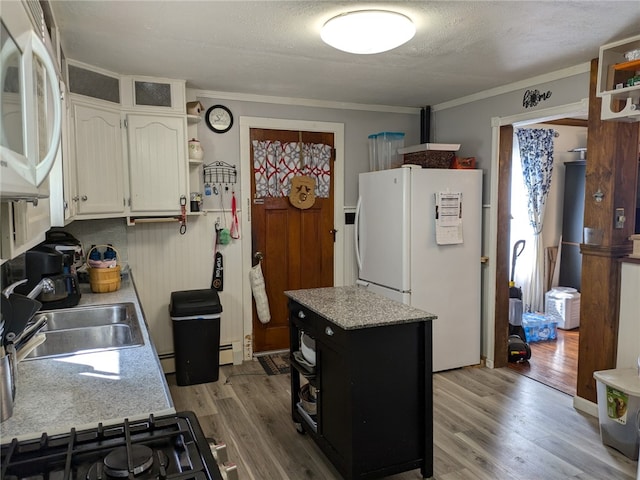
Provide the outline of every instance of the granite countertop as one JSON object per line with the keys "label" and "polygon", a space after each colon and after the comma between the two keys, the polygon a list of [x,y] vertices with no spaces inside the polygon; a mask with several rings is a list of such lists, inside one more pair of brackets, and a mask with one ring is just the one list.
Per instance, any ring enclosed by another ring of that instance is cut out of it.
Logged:
{"label": "granite countertop", "polygon": [[436,315],[424,311],[395,301],[357,286],[348,286],[346,287],[331,287],[286,291],[285,295],[346,330],[415,322],[436,319]]}
{"label": "granite countertop", "polygon": [[81,354],[73,356],[23,361],[19,363],[16,396],[13,416],[0,424],[0,441],[5,444],[15,437],[21,440],[38,437],[44,432],[50,435],[68,432],[74,427],[78,430],[95,427],[100,421],[105,425],[121,423],[125,417],[134,420],[145,418],[151,413],[158,416],[175,413],[168,387],[139,303],[132,280],[127,279],[122,282],[120,290],[110,293],[92,294],[88,285],[81,284],[82,296],[79,305],[91,305],[133,302],[143,331],[145,345],[104,352]]}

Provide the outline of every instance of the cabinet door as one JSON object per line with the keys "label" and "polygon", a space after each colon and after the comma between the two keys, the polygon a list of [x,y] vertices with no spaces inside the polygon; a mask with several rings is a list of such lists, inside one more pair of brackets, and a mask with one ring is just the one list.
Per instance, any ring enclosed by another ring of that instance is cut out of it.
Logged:
{"label": "cabinet door", "polygon": [[[4,260],[12,259],[45,240],[45,232],[51,227],[50,216],[50,203],[48,198],[39,200],[37,205],[23,201],[11,202],[2,202],[0,210],[1,239],[0,258]],[[44,183],[48,185],[48,178]]]}
{"label": "cabinet door", "polygon": [[74,219],[76,214],[77,202],[73,201],[76,196],[76,186],[77,188],[75,165],[75,159],[71,142],[73,138],[73,126],[71,122],[72,117],[71,112],[71,105],[65,94],[62,101],[62,113],[61,142],[57,157],[49,177],[50,183],[51,225],[62,227]]}
{"label": "cabinet door", "polygon": [[352,413],[350,409],[351,399],[351,392],[349,383],[349,366],[345,358],[346,354],[316,340],[316,352],[318,364],[317,370],[320,384],[317,402],[318,412],[319,434],[323,436],[339,456],[348,455],[352,450],[351,442],[352,434]]}
{"label": "cabinet door", "polygon": [[123,146],[119,111],[99,106],[90,106],[78,104],[73,105],[75,133],[74,142],[75,147],[77,186],[77,211],[79,215],[104,214],[123,214],[125,209],[122,150]]}
{"label": "cabinet door", "polygon": [[130,207],[131,213],[178,213],[180,209],[180,196],[187,196],[186,177],[186,121],[184,117],[129,114],[127,118],[127,125],[129,156],[129,170],[131,203]]}

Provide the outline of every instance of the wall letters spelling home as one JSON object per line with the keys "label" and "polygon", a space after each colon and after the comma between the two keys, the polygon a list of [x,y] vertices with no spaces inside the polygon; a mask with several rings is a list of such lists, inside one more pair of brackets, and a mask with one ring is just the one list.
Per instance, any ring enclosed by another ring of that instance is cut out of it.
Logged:
{"label": "wall letters spelling home", "polygon": [[549,91],[543,93],[536,89],[534,90],[526,90],[523,97],[523,107],[528,108],[537,106],[540,102],[549,99],[553,92]]}

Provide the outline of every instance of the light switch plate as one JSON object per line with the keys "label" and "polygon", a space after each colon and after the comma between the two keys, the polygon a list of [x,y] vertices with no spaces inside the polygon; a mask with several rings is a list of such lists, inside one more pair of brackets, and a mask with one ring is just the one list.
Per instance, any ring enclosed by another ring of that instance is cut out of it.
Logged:
{"label": "light switch plate", "polygon": [[615,228],[618,229],[622,229],[624,226],[625,220],[626,220],[624,212],[624,208],[616,208],[615,211]]}

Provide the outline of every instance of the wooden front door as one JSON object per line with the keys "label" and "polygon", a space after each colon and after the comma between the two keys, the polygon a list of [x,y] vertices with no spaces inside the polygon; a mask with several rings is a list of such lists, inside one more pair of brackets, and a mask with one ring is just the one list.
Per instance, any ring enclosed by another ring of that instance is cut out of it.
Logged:
{"label": "wooden front door", "polygon": [[[263,352],[289,348],[289,337],[287,299],[283,291],[290,290],[333,286],[334,228],[334,204],[333,163],[335,159],[334,133],[308,132],[281,130],[250,129],[251,147],[251,220],[253,263],[257,263],[256,253],[260,252],[262,257],[261,263],[269,305],[271,319],[266,325],[259,321],[253,301],[253,352]],[[291,178],[299,173],[299,169],[313,177],[319,175],[325,194],[319,194],[317,188],[315,203],[309,208],[303,210],[293,206],[287,196]],[[326,145],[330,150],[330,160],[320,165],[304,165],[308,160],[297,158],[296,144]],[[264,153],[264,147],[278,142],[282,152],[274,157],[270,155],[266,166],[258,165],[255,159]],[[272,187],[266,193],[264,184],[267,179]]]}

